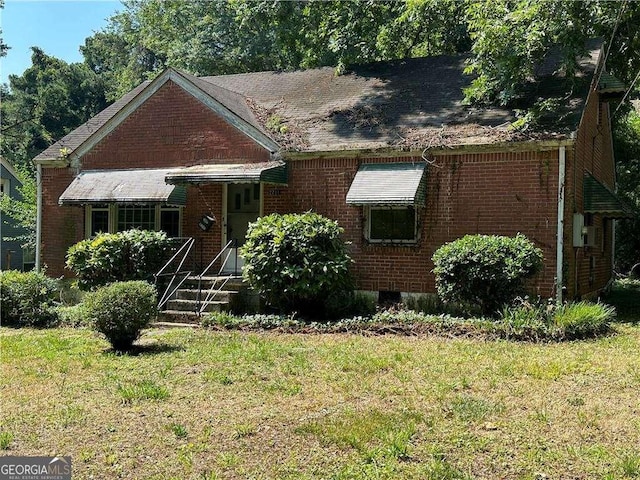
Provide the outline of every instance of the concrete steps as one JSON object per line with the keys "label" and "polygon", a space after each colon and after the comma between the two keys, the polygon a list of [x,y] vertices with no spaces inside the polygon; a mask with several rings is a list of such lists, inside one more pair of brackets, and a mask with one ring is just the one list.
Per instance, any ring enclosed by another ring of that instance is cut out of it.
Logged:
{"label": "concrete steps", "polygon": [[246,293],[250,290],[241,277],[224,277],[213,276],[204,277],[200,280],[196,277],[189,277],[165,305],[165,310],[159,313],[158,323],[199,324],[201,317],[197,312],[201,309],[203,301],[209,297],[208,301],[204,308],[203,313],[225,311],[244,308],[240,303],[253,296]]}

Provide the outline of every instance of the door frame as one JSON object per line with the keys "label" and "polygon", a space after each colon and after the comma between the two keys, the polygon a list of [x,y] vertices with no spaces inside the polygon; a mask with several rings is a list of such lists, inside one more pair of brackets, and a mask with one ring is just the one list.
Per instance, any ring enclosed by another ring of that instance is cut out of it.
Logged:
{"label": "door frame", "polygon": [[[225,182],[222,189],[222,211],[221,234],[221,248],[227,244],[228,240],[227,228],[228,214],[228,187],[230,183],[237,184],[255,185],[256,183],[260,185],[259,200],[259,205],[258,218],[264,215],[264,182]],[[235,247],[229,247],[233,249]]]}

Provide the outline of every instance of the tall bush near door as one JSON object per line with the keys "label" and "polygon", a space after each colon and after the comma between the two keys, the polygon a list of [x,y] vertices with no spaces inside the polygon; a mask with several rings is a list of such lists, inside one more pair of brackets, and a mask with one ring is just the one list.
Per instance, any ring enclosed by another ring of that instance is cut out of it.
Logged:
{"label": "tall bush near door", "polygon": [[341,236],[343,229],[334,221],[315,213],[308,212],[303,214],[273,214],[260,218],[249,226],[246,244],[240,249],[245,261],[243,275],[268,303],[284,312],[298,312],[306,316],[320,317],[324,315],[327,302],[336,297],[353,291],[353,284],[349,271],[351,260]]}
{"label": "tall bush near door", "polygon": [[90,289],[116,281],[141,280],[147,280],[162,267],[171,243],[164,232],[150,231],[133,229],[113,234],[100,234],[92,239],[84,240],[72,246],[67,253],[66,266],[77,275],[81,288]]}
{"label": "tall bush near door", "polygon": [[436,288],[439,295],[445,302],[456,303],[471,307],[477,306],[483,315],[496,315],[502,306],[512,301],[519,295],[524,294],[525,281],[542,269],[542,251],[538,248],[521,233],[513,237],[481,235],[469,235],[442,246],[434,254],[432,258],[435,266]]}

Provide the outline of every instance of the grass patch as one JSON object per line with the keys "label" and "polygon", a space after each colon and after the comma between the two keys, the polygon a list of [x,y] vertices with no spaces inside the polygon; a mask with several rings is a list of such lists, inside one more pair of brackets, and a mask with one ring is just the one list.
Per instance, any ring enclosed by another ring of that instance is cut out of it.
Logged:
{"label": "grass patch", "polygon": [[118,355],[108,351],[108,343],[86,329],[0,329],[0,412],[0,446],[15,455],[35,455],[50,452],[73,456],[74,478],[183,479],[226,478],[297,479],[533,479],[541,473],[550,478],[638,478],[640,433],[638,390],[640,386],[640,325],[619,324],[619,334],[581,342],[533,343],[470,337],[375,335],[328,333],[321,335],[294,335],[275,331],[255,332],[178,329],[145,331],[139,343],[150,354]]}
{"label": "grass patch", "polygon": [[131,404],[135,402],[147,400],[163,400],[169,397],[169,393],[167,388],[158,384],[151,380],[148,379],[117,385],[117,392],[121,399],[123,404]]}
{"label": "grass patch", "polygon": [[10,446],[13,441],[14,437],[12,433],[7,431],[0,431],[0,450],[7,450],[11,447]]}

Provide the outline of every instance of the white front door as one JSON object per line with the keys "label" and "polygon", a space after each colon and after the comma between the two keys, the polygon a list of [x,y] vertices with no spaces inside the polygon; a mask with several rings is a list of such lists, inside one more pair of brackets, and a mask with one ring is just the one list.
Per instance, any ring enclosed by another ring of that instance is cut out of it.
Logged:
{"label": "white front door", "polygon": [[226,187],[226,209],[224,229],[225,236],[224,245],[230,241],[234,242],[230,248],[224,254],[223,259],[227,258],[222,272],[229,274],[241,274],[243,264],[243,260],[239,254],[237,249],[245,244],[248,224],[255,221],[261,215],[262,195],[262,188],[260,183],[245,183],[243,184],[228,184]]}

